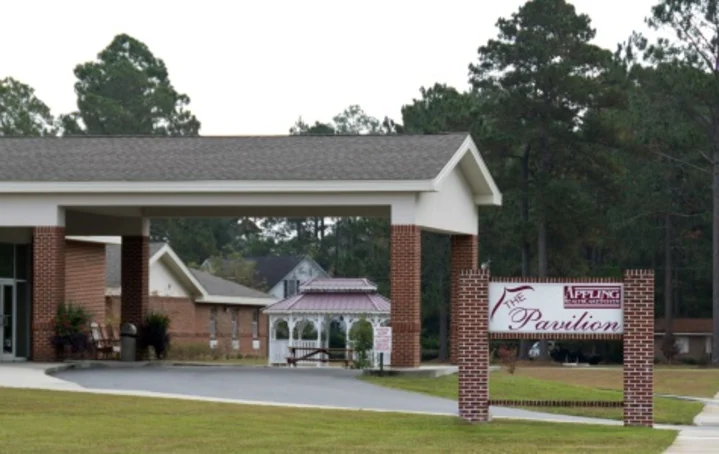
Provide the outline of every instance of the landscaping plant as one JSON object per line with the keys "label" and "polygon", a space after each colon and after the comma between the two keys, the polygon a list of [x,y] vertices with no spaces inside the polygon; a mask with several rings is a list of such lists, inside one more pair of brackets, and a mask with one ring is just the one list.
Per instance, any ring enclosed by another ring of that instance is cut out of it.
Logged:
{"label": "landscaping plant", "polygon": [[88,311],[84,307],[68,303],[64,303],[58,306],[54,322],[55,326],[52,342],[59,357],[64,356],[68,349],[72,353],[83,353],[89,350],[91,345],[89,337],[89,325],[91,321],[91,317]]}
{"label": "landscaping plant", "polygon": [[143,325],[141,329],[141,340],[143,348],[147,348],[152,347],[155,353],[156,359],[165,359],[168,350],[170,345],[170,337],[169,333],[170,319],[166,314],[159,312],[150,312],[146,317]]}

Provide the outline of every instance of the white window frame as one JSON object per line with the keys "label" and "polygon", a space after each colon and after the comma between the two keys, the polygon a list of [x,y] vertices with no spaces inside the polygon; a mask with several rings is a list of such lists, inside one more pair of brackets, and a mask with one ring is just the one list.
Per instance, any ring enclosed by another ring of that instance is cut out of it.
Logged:
{"label": "white window frame", "polygon": [[256,307],[253,311],[252,320],[252,331],[253,339],[259,339],[259,313],[260,309]]}
{"label": "white window frame", "polygon": [[212,340],[216,340],[217,336],[217,307],[213,305],[210,309],[210,326],[209,324],[210,332],[210,339]]}
{"label": "white window frame", "polygon": [[677,345],[678,353],[681,354],[688,354],[690,350],[690,341],[689,337],[685,336],[677,336],[675,342],[676,347]]}

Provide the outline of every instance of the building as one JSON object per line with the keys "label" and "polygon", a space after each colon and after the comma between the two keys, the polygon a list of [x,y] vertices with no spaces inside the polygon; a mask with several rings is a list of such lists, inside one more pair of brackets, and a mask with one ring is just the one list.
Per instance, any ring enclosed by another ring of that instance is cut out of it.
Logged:
{"label": "building", "polygon": [[[175,343],[203,343],[209,346],[221,346],[244,355],[267,356],[267,318],[260,310],[277,300],[269,295],[211,275],[200,270],[189,270],[169,246],[163,243],[154,243],[149,246],[149,310],[163,311],[171,317],[171,334]],[[66,237],[64,244],[65,260],[64,267],[65,301],[85,307],[90,313],[94,322],[101,324],[113,324],[117,329],[121,316],[121,247],[119,238],[103,237]],[[26,245],[0,244],[0,304],[3,321],[0,325],[0,334],[2,341],[2,361],[25,359],[30,355],[31,325],[27,301],[30,254]]]}
{"label": "building", "polygon": [[[711,318],[677,318],[672,321],[673,332],[678,350],[678,354],[675,359],[690,358],[698,361],[707,359],[711,355],[712,347],[712,324],[713,322]],[[655,356],[664,360],[664,355],[662,352],[662,343],[666,327],[665,318],[655,319],[655,328],[654,332],[655,340],[654,346]]]}
{"label": "building", "polygon": [[[418,367],[420,363],[420,337],[421,231],[425,230],[451,235],[452,278],[451,313],[459,305],[458,285],[461,272],[478,267],[478,207],[502,205],[502,196],[470,135],[463,133],[425,135],[224,137],[0,137],[0,243],[7,245],[2,252],[5,265],[3,288],[9,302],[1,310],[22,322],[25,355],[35,361],[54,361],[57,354],[52,344],[53,320],[59,305],[66,301],[66,236],[121,236],[121,321],[140,324],[149,310],[149,219],[172,217],[377,217],[387,219],[391,225],[390,280],[391,317],[393,330],[392,361],[395,367]],[[457,337],[456,317],[450,316],[450,339]],[[456,360],[455,348],[450,355]]]}
{"label": "building", "polygon": [[[185,343],[204,344],[214,348],[218,347],[244,355],[267,356],[267,318],[260,310],[277,300],[267,294],[186,266],[167,243],[150,243],[149,311],[162,311],[169,315],[172,321],[170,332],[174,343]],[[121,317],[121,248],[118,243],[106,246],[105,297],[105,311],[111,322],[117,326]]]}
{"label": "building", "polygon": [[[300,283],[316,278],[330,277],[328,273],[308,255],[296,255],[294,256],[275,256],[245,257],[245,262],[253,263],[256,281],[268,288],[267,293],[278,299],[288,298],[298,293]],[[225,270],[225,275],[230,275],[229,271],[232,267],[232,260],[226,259],[221,262]],[[209,259],[202,263],[201,270],[212,271],[212,266]]]}

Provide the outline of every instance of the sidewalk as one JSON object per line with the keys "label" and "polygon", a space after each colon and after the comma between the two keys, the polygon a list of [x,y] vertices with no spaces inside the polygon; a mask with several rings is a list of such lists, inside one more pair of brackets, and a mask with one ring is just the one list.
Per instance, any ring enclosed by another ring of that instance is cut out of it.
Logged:
{"label": "sidewalk", "polygon": [[707,400],[704,408],[700,414],[695,417],[694,422],[697,427],[687,428],[680,431],[676,440],[664,454],[715,453],[719,451],[719,392],[712,401]]}

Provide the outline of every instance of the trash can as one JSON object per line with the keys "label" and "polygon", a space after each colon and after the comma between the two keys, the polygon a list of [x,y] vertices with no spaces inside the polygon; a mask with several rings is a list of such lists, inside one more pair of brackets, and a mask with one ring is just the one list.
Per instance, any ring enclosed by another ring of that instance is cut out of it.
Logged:
{"label": "trash can", "polygon": [[125,323],[121,325],[120,334],[121,345],[120,358],[121,361],[136,361],[137,335],[137,329],[135,325],[129,323]]}

